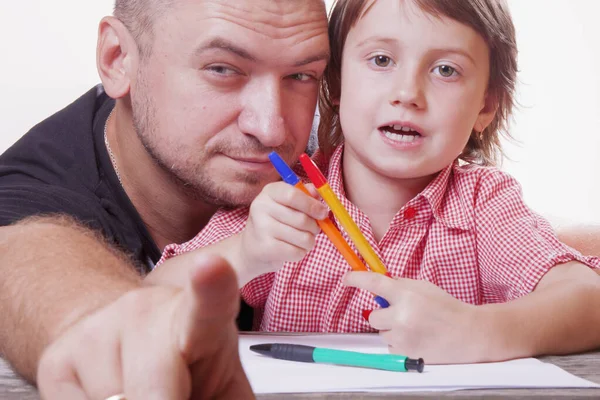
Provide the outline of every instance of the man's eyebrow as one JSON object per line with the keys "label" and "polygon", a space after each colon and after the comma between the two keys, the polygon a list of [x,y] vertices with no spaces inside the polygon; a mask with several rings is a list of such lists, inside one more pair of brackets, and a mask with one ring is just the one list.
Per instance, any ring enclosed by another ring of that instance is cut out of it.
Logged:
{"label": "man's eyebrow", "polygon": [[[196,54],[199,54],[205,51],[214,49],[221,50],[231,53],[252,62],[256,62],[257,58],[244,49],[225,39],[217,37],[206,44],[201,46],[196,50]],[[324,52],[319,54],[310,56],[304,59],[294,63],[294,67],[299,67],[320,61],[329,61],[330,56],[329,52]]]}
{"label": "man's eyebrow", "polygon": [[199,54],[205,51],[214,49],[223,50],[234,54],[240,57],[248,60],[254,62],[258,59],[244,49],[223,38],[215,38],[206,44],[201,46],[196,50],[196,54]]}
{"label": "man's eyebrow", "polygon": [[302,60],[295,63],[294,62],[294,67],[301,67],[315,62],[322,61],[328,62],[330,57],[330,55],[327,51],[316,55],[310,56]]}

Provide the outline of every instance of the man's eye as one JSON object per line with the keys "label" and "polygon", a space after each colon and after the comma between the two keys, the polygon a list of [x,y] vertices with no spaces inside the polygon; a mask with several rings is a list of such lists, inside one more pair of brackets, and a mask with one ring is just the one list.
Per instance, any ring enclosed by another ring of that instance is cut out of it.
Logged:
{"label": "man's eye", "polygon": [[436,69],[440,76],[447,77],[451,77],[457,73],[455,68],[452,67],[447,65],[442,65],[435,68],[434,72]]}
{"label": "man's eye", "polygon": [[389,66],[392,62],[391,58],[387,56],[383,55],[378,55],[371,58],[371,60],[379,67],[385,67]]}
{"label": "man's eye", "polygon": [[228,67],[223,65],[213,65],[206,68],[206,69],[216,74],[221,75],[233,75],[237,73],[236,71],[231,68]]}

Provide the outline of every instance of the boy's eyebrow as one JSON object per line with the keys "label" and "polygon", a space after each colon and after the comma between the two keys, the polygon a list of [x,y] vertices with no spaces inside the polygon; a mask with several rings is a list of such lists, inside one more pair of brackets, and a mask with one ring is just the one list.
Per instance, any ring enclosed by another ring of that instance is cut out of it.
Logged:
{"label": "boy's eyebrow", "polygon": [[[216,37],[206,44],[196,49],[195,54],[198,55],[208,50],[215,50],[213,49],[222,50],[228,52],[252,62],[256,62],[258,59],[247,51],[228,40],[220,37]],[[328,52],[324,52],[319,54],[313,55],[294,63],[293,67],[299,67],[319,61],[328,61],[330,56]]]}
{"label": "boy's eyebrow", "polygon": [[355,46],[357,47],[361,47],[372,42],[380,42],[388,44],[397,44],[398,41],[395,39],[390,37],[380,36],[373,36],[365,39],[360,42]]}
{"label": "boy's eyebrow", "polygon": [[454,53],[469,59],[470,60],[472,64],[476,64],[475,61],[469,52],[464,50],[459,47],[441,47],[437,49],[432,49],[428,52],[433,53]]}
{"label": "boy's eyebrow", "polygon": [[469,52],[468,52],[461,48],[453,48],[450,47],[446,48],[439,48],[430,50],[430,53],[451,53],[456,54],[468,59],[473,65],[477,65],[474,59]]}

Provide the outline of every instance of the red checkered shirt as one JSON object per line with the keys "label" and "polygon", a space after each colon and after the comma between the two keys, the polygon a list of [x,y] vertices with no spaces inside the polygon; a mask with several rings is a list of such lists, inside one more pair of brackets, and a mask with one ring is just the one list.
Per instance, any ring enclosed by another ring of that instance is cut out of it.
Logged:
{"label": "red checkered shirt", "polygon": [[[433,181],[395,215],[387,232],[378,244],[375,240],[368,218],[347,199],[344,192],[341,168],[342,145],[333,154],[328,168],[317,154],[317,162],[326,174],[330,185],[392,275],[398,277],[427,280],[464,302],[477,305],[510,301],[531,292],[545,273],[555,265],[575,260],[596,268],[600,267],[600,259],[584,256],[559,241],[547,221],[529,209],[523,201],[520,185],[510,176],[494,168],[454,163],[441,171]],[[337,332],[369,332],[373,330],[361,314],[361,310],[376,308],[372,295],[366,291],[342,285],[342,277],[351,268],[322,231],[317,237],[315,247],[299,262],[287,262],[277,273],[269,273],[256,278],[242,288],[241,293],[245,301],[255,309],[255,329],[268,331]],[[248,208],[218,211],[207,225],[195,238],[181,245],[168,245],[159,264],[170,257],[215,243],[241,231],[247,222]],[[330,214],[352,248],[356,250],[346,233]]]}

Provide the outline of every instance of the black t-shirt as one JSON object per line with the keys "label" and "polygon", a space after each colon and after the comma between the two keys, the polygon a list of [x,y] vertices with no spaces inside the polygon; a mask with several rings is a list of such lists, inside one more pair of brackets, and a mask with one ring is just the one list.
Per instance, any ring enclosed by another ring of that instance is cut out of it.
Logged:
{"label": "black t-shirt", "polygon": [[[104,93],[102,86],[97,86],[64,109],[34,127],[0,157],[0,226],[5,226],[29,216],[59,214],[67,214],[93,229],[101,231],[106,238],[131,256],[142,272],[149,272],[158,260],[161,254],[137,211],[121,186],[114,170],[104,142],[104,126],[115,102]],[[252,309],[243,302],[238,321],[239,329],[252,329]]]}
{"label": "black t-shirt", "polygon": [[34,127],[0,157],[0,225],[7,225],[32,215],[67,214],[93,229],[100,230],[106,238],[131,255],[144,271],[148,272],[160,257],[160,251],[154,243],[141,218],[121,186],[112,165],[104,143],[104,126],[115,102],[106,95],[101,86],[97,86],[70,105]]}

